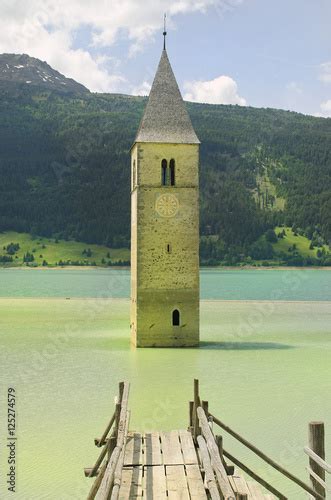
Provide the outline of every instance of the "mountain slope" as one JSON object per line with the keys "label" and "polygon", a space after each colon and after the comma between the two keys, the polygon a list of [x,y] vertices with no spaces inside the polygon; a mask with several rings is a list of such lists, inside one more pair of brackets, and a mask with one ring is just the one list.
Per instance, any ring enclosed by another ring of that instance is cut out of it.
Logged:
{"label": "mountain slope", "polygon": [[[43,82],[47,88],[9,79],[0,73],[0,229],[30,232],[47,236],[56,234],[60,237],[115,246],[129,245],[130,227],[130,149],[146,102],[146,98],[109,94],[93,94],[79,90],[64,94],[57,84],[54,90],[49,82]],[[279,110],[189,103],[188,110],[201,143],[200,183],[202,252],[204,259],[224,260],[230,263],[250,254],[251,245],[268,229],[283,223],[296,227],[316,240],[331,240],[331,120],[307,116]],[[271,204],[271,196],[283,202]],[[267,197],[267,202],[261,202],[258,196]],[[40,67],[38,61],[33,72]],[[267,179],[262,186],[261,178]]]}
{"label": "mountain slope", "polygon": [[31,57],[25,54],[2,54],[0,57],[0,86],[4,89],[13,90],[14,87],[23,88],[27,86],[36,88],[41,91],[56,91],[62,94],[85,94],[89,92],[87,88],[71,79],[67,78],[63,75],[49,66],[47,63]]}

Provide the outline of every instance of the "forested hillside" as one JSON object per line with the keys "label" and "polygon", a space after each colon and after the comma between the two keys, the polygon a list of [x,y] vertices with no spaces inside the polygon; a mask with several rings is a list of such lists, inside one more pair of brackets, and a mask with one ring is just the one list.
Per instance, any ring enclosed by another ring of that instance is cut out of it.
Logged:
{"label": "forested hillside", "polygon": [[[3,79],[0,72],[0,231],[12,230],[117,247],[129,246],[130,227],[130,149],[146,102],[145,98],[120,95],[92,94],[81,89],[65,92],[42,81],[35,85],[22,83],[18,85]],[[201,187],[201,254],[204,261],[233,263],[246,258],[269,259],[273,257],[269,230],[283,224],[293,227],[295,233],[308,236],[314,246],[322,247],[331,237],[331,119],[316,118],[286,111],[234,106],[194,104],[188,103],[188,109],[201,143],[200,183]],[[281,257],[290,261],[298,257],[295,252]],[[325,255],[320,257],[319,262],[327,260]]]}

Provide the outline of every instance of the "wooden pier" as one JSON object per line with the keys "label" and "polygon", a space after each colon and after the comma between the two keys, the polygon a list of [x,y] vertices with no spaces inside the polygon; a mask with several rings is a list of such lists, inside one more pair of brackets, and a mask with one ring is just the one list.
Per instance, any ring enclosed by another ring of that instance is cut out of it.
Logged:
{"label": "wooden pier", "polygon": [[[328,487],[325,482],[325,472],[331,473],[331,466],[324,461],[324,425],[320,423],[310,423],[310,447],[303,448],[309,457],[309,472],[311,484],[307,484],[274,461],[210,413],[207,402],[199,399],[199,382],[194,380],[194,400],[189,402],[189,429],[175,430],[168,432],[155,431],[141,433],[129,431],[130,412],[128,408],[129,384],[120,382],[118,400],[114,413],[101,438],[95,440],[95,445],[102,450],[93,468],[85,468],[86,477],[96,477],[87,498],[87,500],[136,500],[141,499],[154,500],[244,500],[287,499],[287,497],[231,454],[223,448],[223,436],[214,434],[214,428],[218,426],[256,454],[263,460],[298,486],[313,499],[325,500]],[[239,473],[240,468],[245,474]]]}

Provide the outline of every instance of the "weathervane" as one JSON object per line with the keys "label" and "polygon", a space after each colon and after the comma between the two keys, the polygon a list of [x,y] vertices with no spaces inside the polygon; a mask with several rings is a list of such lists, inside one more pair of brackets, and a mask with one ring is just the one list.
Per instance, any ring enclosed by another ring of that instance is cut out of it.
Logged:
{"label": "weathervane", "polygon": [[167,33],[166,28],[166,13],[164,13],[164,29],[163,33],[164,39],[164,46],[163,48],[165,51],[166,47],[166,37]]}

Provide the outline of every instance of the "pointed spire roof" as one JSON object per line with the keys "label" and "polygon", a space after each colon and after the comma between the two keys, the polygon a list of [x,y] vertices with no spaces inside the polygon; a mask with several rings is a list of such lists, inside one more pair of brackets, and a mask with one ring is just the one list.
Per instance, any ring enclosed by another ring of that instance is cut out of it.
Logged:
{"label": "pointed spire roof", "polygon": [[150,93],[147,105],[136,137],[135,142],[179,143],[194,144],[199,144],[199,140],[194,130],[179,89],[165,49],[162,52],[162,54]]}

